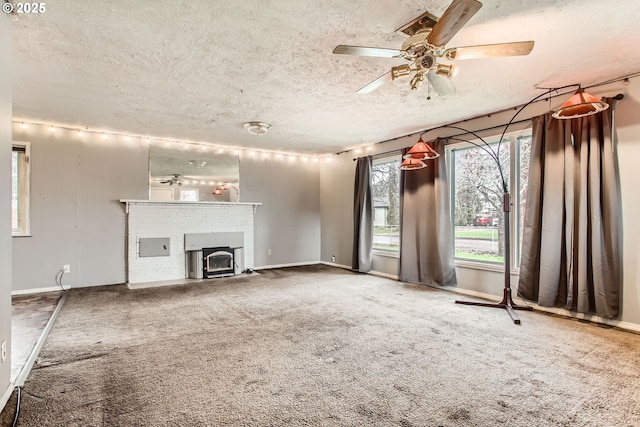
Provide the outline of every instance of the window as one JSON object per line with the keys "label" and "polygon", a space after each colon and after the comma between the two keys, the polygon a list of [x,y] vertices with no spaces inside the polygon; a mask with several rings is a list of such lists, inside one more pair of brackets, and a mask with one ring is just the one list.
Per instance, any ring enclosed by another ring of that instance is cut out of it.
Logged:
{"label": "window", "polygon": [[180,200],[183,201],[198,201],[199,199],[199,190],[197,189],[189,189],[181,188],[180,191]]}
{"label": "window", "polygon": [[30,185],[29,181],[30,177],[30,148],[29,143],[14,143],[12,147],[12,196],[11,200],[12,216],[12,236],[28,236],[30,232],[29,219],[29,193]]}
{"label": "window", "polygon": [[[451,195],[451,212],[454,229],[454,239],[455,259],[460,260],[494,264],[504,264],[505,251],[504,244],[505,237],[504,232],[503,191],[502,182],[497,164],[488,154],[485,149],[469,143],[459,143],[447,147],[448,170]],[[531,141],[530,130],[506,136],[500,147],[499,156],[505,179],[510,190],[512,206],[510,219],[512,248],[510,256],[514,266],[519,266],[521,242],[528,177],[528,171]],[[495,152],[498,148],[497,139],[486,139]]]}
{"label": "window", "polygon": [[373,242],[372,246],[374,251],[383,251],[387,253],[399,253],[399,225],[400,217],[399,213],[400,185],[400,172],[401,156],[398,154],[374,159],[371,176],[372,191],[373,223]]}

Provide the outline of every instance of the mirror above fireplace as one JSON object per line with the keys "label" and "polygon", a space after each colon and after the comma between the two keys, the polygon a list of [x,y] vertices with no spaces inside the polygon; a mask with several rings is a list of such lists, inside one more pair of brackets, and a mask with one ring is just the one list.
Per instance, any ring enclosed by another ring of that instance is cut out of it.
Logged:
{"label": "mirror above fireplace", "polygon": [[149,150],[149,200],[204,201],[239,202],[239,159],[237,154],[211,146],[192,144],[170,144],[152,141]]}

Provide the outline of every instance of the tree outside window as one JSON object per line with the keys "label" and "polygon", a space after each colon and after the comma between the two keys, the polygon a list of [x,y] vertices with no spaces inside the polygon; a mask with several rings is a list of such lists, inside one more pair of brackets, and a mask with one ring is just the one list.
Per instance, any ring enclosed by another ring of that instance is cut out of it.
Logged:
{"label": "tree outside window", "polygon": [[401,157],[399,154],[373,160],[372,175],[371,173],[373,216],[373,250],[399,253],[399,223],[400,219],[399,208],[400,184],[400,169]]}
{"label": "tree outside window", "polygon": [[[503,189],[501,175],[495,160],[486,152],[487,146],[478,147],[467,143],[452,145],[448,150],[452,212],[454,228],[454,246],[456,259],[487,263],[504,264],[505,254],[505,239],[503,203]],[[504,140],[500,147],[499,156],[505,179],[512,195],[513,212],[517,225],[517,233],[512,239],[515,251],[516,266],[519,262],[521,227],[523,220],[523,209],[526,198],[526,186],[528,175],[528,165],[530,149],[530,136],[511,137]],[[493,151],[497,151],[498,147],[497,141],[489,144]]]}

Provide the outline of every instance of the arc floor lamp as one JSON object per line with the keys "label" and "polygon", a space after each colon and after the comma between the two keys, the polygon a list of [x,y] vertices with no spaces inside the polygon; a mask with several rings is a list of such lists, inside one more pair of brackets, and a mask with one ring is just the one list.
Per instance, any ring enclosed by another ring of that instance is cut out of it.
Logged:
{"label": "arc floor lamp", "polygon": [[[451,125],[445,125],[444,127],[460,130],[477,138],[479,142],[460,139],[455,140],[467,142],[485,151],[496,163],[499,171],[503,193],[504,230],[505,240],[504,284],[502,300],[497,303],[455,300],[459,304],[498,308],[502,308],[506,310],[515,324],[520,324],[520,319],[514,310],[532,310],[531,306],[520,306],[513,302],[512,295],[510,273],[510,246],[511,240],[510,221],[511,197],[509,189],[499,157],[500,148],[505,134],[515,119],[527,106],[545,96],[562,89],[578,86],[578,89],[571,98],[551,115],[557,119],[570,119],[583,117],[604,111],[609,107],[607,103],[587,93],[579,85],[575,84],[551,89],[534,98],[518,109],[505,127],[495,151],[486,141],[475,132],[459,127]],[[436,159],[439,155],[428,143],[423,141],[421,135],[418,141],[405,155],[400,168],[406,171],[421,169],[428,166],[424,161]]]}

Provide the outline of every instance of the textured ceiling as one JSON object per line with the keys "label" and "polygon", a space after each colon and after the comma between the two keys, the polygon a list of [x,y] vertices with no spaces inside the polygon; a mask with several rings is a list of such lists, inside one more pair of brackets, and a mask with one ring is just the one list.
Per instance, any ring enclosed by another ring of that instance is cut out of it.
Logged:
{"label": "textured ceiling", "polygon": [[[44,15],[13,15],[14,76],[14,117],[117,132],[313,154],[335,152],[362,144],[382,141],[431,127],[522,104],[542,92],[533,86],[556,87],[573,83],[592,84],[640,71],[640,31],[636,30],[640,9],[638,0],[483,0],[483,7],[446,47],[530,40],[536,41],[530,56],[456,61],[459,71],[454,81],[458,92],[440,98],[433,93],[429,101],[427,88],[411,92],[407,79],[390,82],[369,95],[355,94],[357,89],[405,61],[398,59],[365,58],[331,54],[337,44],[399,48],[405,38],[393,31],[426,10],[439,17],[448,6],[449,0],[247,0],[243,1],[181,0],[132,1],[128,0],[71,0],[47,2]],[[243,128],[243,121],[261,120],[273,126],[268,134],[256,138]]]}

